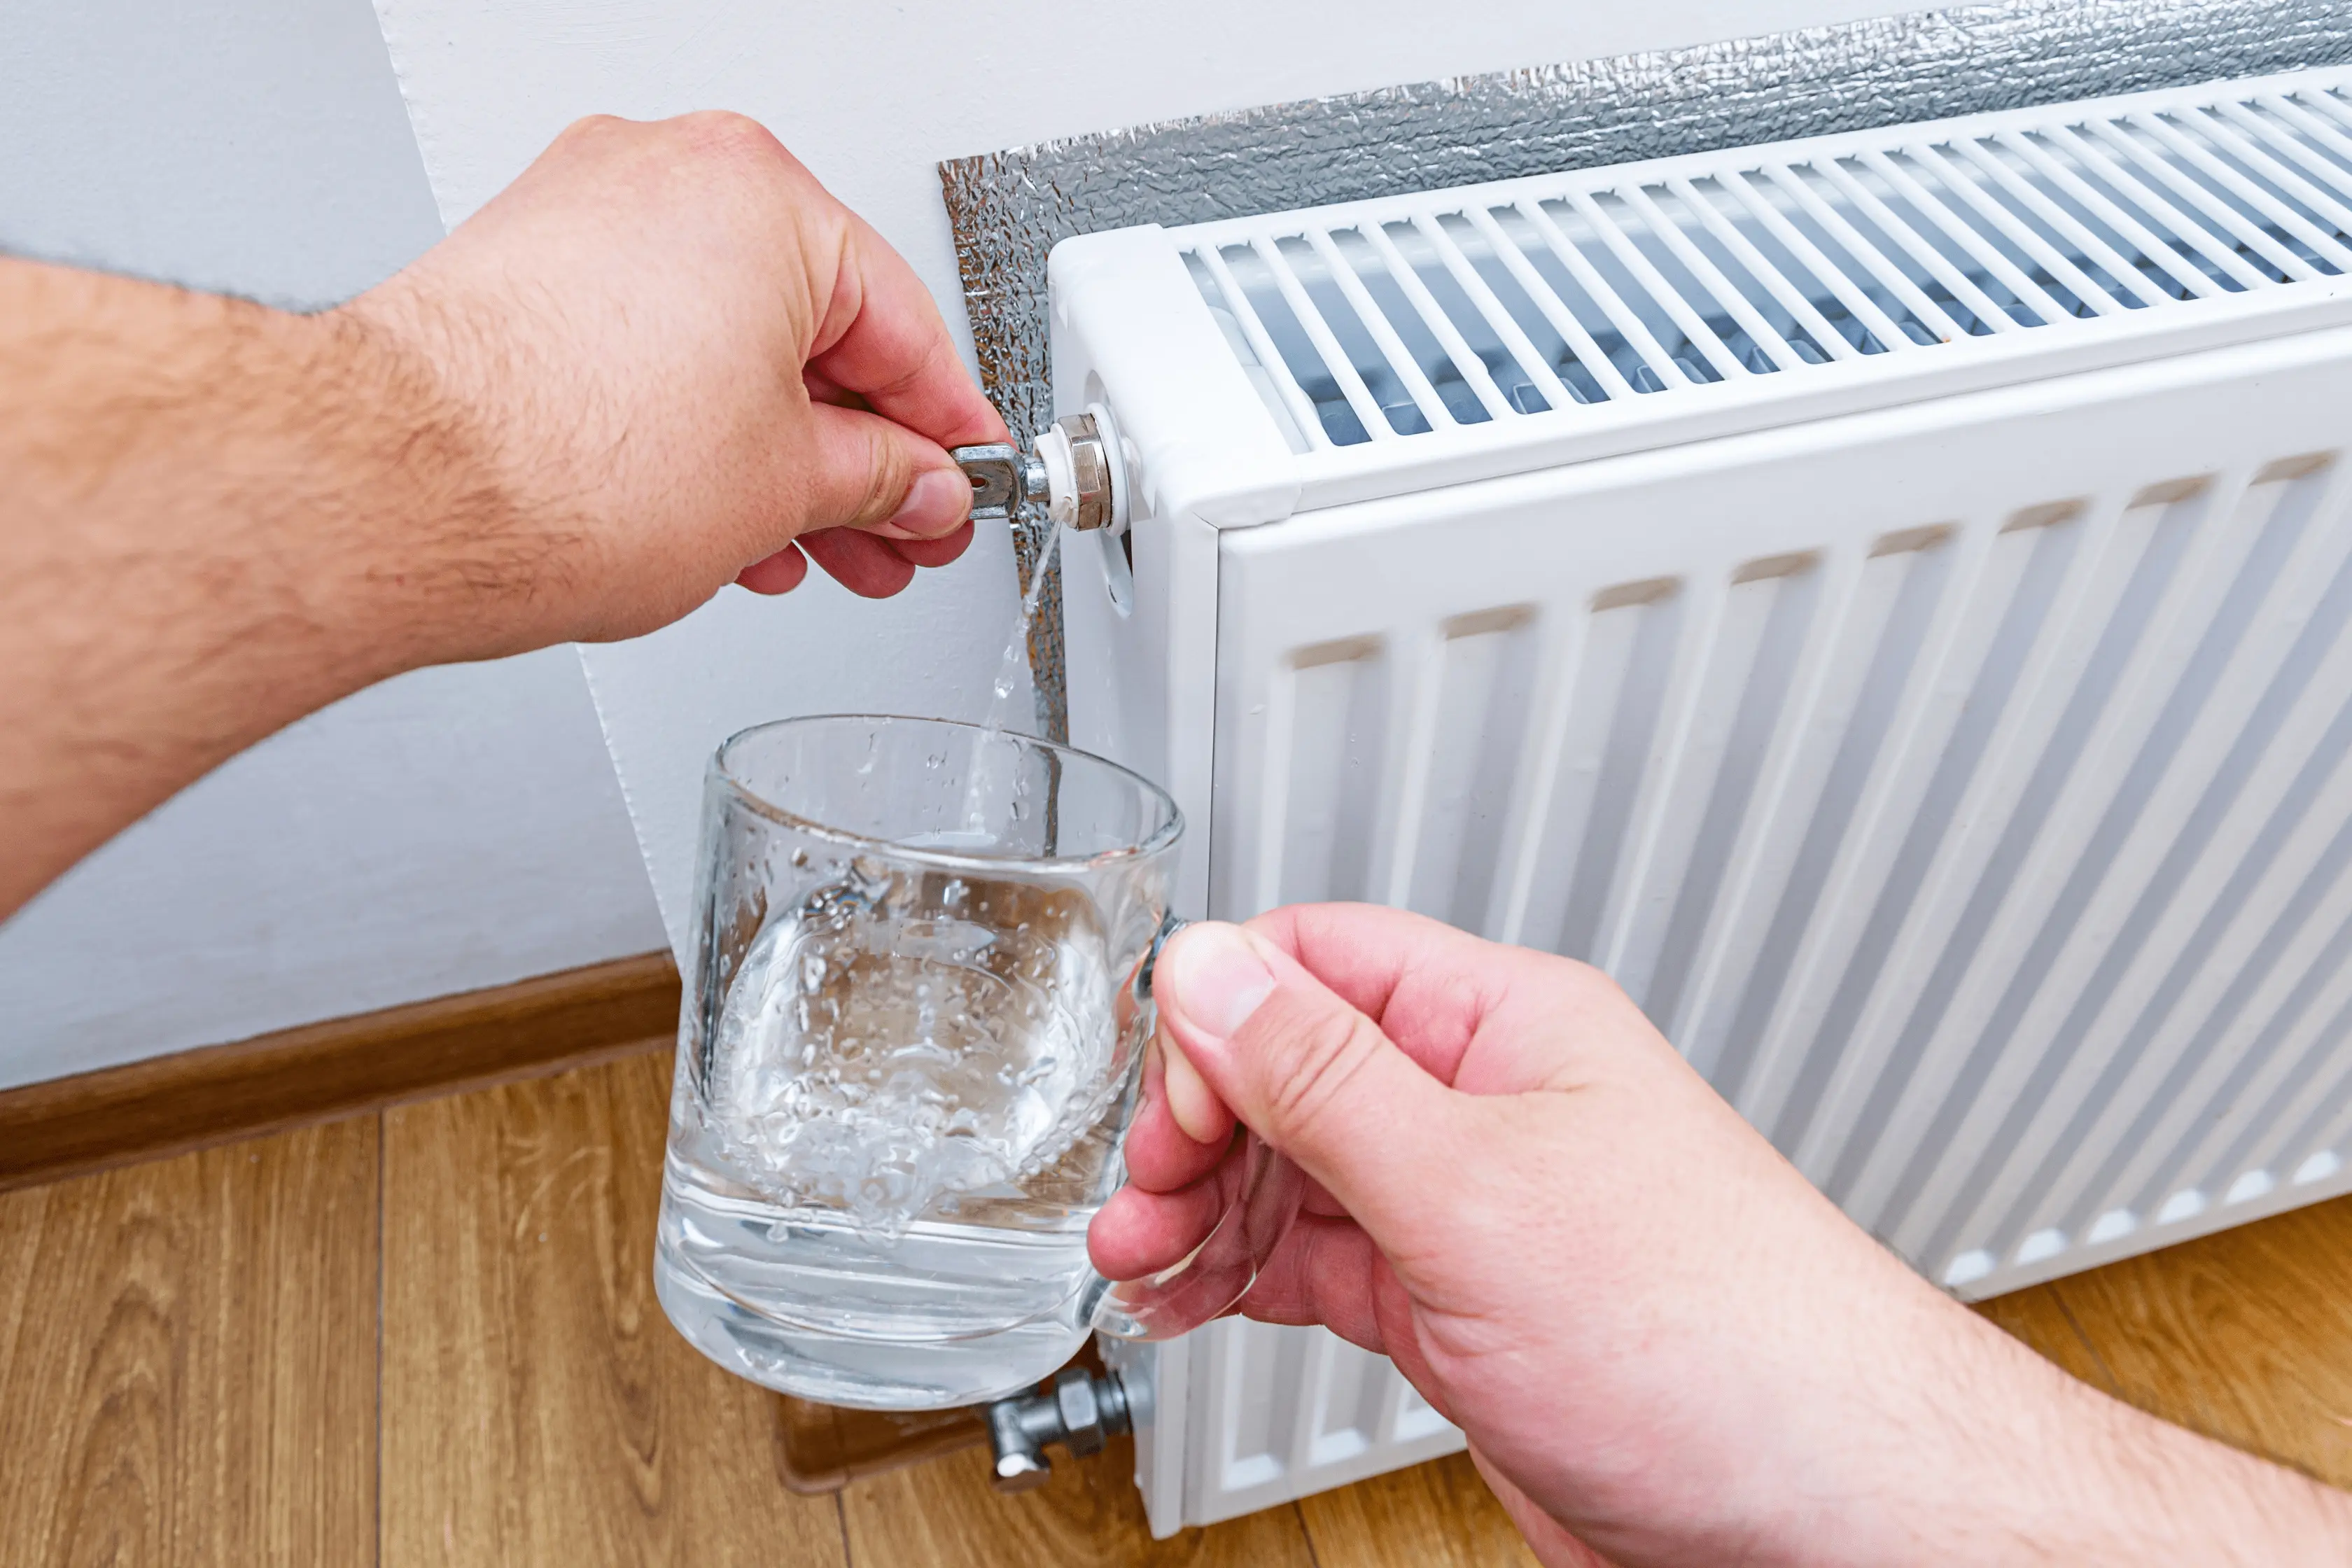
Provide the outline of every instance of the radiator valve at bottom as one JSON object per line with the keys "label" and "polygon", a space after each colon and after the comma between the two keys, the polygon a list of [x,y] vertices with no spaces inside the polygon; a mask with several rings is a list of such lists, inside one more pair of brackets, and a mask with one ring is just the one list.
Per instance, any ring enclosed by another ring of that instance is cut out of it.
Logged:
{"label": "radiator valve at bottom", "polygon": [[1043,1484],[1051,1474],[1047,1446],[1059,1442],[1076,1458],[1100,1452],[1108,1437],[1129,1430],[1130,1415],[1124,1388],[1115,1373],[1094,1374],[1080,1367],[1069,1367],[1057,1374],[1049,1392],[1007,1397],[986,1407],[985,1415],[993,1457],[992,1485],[1003,1493],[1021,1492]]}

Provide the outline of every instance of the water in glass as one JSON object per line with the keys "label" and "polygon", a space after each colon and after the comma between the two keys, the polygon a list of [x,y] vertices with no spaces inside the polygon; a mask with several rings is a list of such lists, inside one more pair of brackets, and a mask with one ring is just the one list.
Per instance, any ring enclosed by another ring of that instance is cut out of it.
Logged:
{"label": "water in glass", "polygon": [[1150,1023],[1135,978],[1167,909],[1167,855],[1178,825],[1164,795],[1109,764],[1000,731],[904,720],[824,720],[769,727],[732,741],[714,766],[706,830],[701,942],[682,1035],[658,1242],[656,1286],[670,1318],[705,1352],[753,1381],[831,1403],[907,1409],[976,1402],[1024,1388],[1066,1360],[1085,1337],[1104,1284],[1087,1265],[1086,1226],[1121,1176],[1118,1152]]}

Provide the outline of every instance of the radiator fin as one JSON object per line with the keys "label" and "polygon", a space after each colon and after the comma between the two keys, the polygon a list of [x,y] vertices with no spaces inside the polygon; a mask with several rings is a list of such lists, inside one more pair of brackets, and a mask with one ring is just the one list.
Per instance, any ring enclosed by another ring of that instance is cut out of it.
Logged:
{"label": "radiator fin", "polygon": [[2067,1254],[2337,1177],[2352,1114],[2352,579],[2345,467],[2325,451],[2177,473],[1931,521],[1818,531],[1807,548],[1722,555],[1675,576],[1633,575],[1472,609],[1422,595],[1423,609],[1286,654],[1267,686],[1261,808],[1236,840],[1263,847],[1252,904],[1366,898],[1593,962],[1610,972],[1731,1101],[1853,1216],[1944,1282],[1974,1291]]}
{"label": "radiator fin", "polygon": [[1460,1449],[1464,1436],[1424,1401],[1387,1361],[1322,1331],[1230,1320],[1198,1336],[1208,1353],[1195,1360],[1209,1385],[1195,1392],[1223,1415],[1211,1432],[1208,1473],[1189,1482],[1214,1500],[1218,1518],[1296,1498],[1305,1483],[1320,1489]]}
{"label": "radiator fin", "polygon": [[1531,417],[1575,420],[1598,407],[1654,399],[1677,409],[1717,388],[1769,378],[1826,383],[1870,361],[1939,353],[2066,323],[2204,308],[2231,298],[2320,285],[2352,269],[2352,102],[2335,75],[2311,74],[1883,130],[1255,219],[1227,220],[1175,231],[1190,268],[1276,419],[1301,450],[1335,450]]}

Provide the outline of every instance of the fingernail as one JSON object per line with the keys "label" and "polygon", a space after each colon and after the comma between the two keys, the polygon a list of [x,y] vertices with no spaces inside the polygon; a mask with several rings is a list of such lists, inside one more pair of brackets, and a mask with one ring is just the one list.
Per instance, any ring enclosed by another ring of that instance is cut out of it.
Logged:
{"label": "fingernail", "polygon": [[881,527],[881,531],[897,532],[906,537],[929,539],[948,532],[960,526],[970,510],[972,485],[961,470],[930,469],[916,477],[899,508]]}
{"label": "fingernail", "polygon": [[1231,1037],[1275,989],[1275,977],[1239,928],[1219,922],[1202,922],[1172,939],[1159,965],[1159,992],[1187,1025],[1221,1041]]}

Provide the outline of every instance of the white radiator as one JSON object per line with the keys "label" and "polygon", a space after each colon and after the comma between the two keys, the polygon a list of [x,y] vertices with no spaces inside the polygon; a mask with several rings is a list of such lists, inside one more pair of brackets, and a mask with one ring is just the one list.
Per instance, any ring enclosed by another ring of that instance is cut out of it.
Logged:
{"label": "white radiator", "polygon": [[[1192,822],[1183,889],[1190,908],[1233,919],[1299,899],[1366,898],[1599,963],[1807,1174],[1927,1274],[1966,1297],[1993,1293],[2346,1190],[2352,1121],[2352,531],[2342,458],[2352,424],[2352,77],[2331,69],[1175,229],[1144,228],[1069,241],[1053,258],[1056,393],[1066,413],[1099,405],[1124,442],[1134,517],[1125,533],[1067,536],[1066,635],[1073,739],[1169,783]],[[1387,1365],[1316,1332],[1230,1323],[1129,1359],[1146,1415],[1139,1469],[1155,1530],[1223,1518],[1459,1446]]]}

